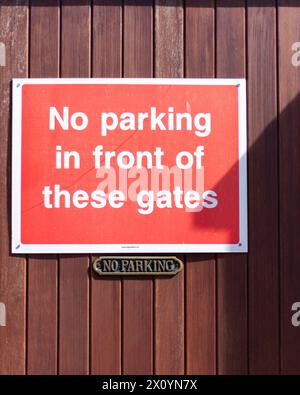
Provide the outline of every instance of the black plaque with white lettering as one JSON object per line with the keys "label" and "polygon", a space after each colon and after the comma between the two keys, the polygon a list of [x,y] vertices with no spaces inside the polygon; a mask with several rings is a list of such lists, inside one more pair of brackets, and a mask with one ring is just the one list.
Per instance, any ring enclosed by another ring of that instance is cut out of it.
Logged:
{"label": "black plaque with white lettering", "polygon": [[181,271],[183,267],[183,262],[176,257],[170,256],[104,256],[95,259],[93,265],[94,271],[99,275],[170,275],[174,275]]}

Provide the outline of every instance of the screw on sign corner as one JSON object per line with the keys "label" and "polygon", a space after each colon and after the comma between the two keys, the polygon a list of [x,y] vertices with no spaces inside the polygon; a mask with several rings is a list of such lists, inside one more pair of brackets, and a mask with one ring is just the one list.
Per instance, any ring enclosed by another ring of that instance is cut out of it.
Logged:
{"label": "screw on sign corner", "polygon": [[6,309],[5,304],[0,302],[0,326],[6,326]]}

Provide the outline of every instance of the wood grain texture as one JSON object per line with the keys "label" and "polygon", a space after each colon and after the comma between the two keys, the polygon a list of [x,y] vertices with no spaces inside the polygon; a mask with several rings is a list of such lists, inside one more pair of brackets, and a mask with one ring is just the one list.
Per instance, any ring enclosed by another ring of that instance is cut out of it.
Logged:
{"label": "wood grain texture", "polygon": [[215,12],[214,6],[216,1],[212,0],[207,0],[201,1],[201,7],[198,0],[186,0],[185,5],[185,76],[189,78],[210,78],[214,77],[215,57],[215,20],[214,16]]}
{"label": "wood grain texture", "polygon": [[279,8],[278,18],[279,48],[279,145],[280,183],[280,254],[281,276],[281,366],[282,374],[300,374],[300,334],[299,327],[294,327],[291,322],[292,312],[292,305],[300,300],[300,285],[299,245],[300,235],[299,230],[300,210],[299,206],[300,186],[300,138],[299,134],[300,122],[299,118],[300,98],[300,69],[298,64],[299,58],[299,47],[293,50],[292,45],[299,42],[300,32],[300,7],[295,5],[292,1],[282,1],[278,2]]}
{"label": "wood grain texture", "polygon": [[[120,278],[110,279],[92,275],[91,290],[91,374],[120,374],[122,369],[121,362],[121,284]],[[120,77],[122,74],[122,1],[112,1],[108,6],[107,1],[94,1],[93,10],[93,62],[92,67],[93,73],[93,77]]]}
{"label": "wood grain texture", "polygon": [[[123,366],[122,370],[124,374],[149,374],[153,373],[153,279],[138,278],[132,279],[123,279],[123,356],[122,360]],[[123,77],[152,77],[153,63],[153,17],[152,2],[147,0],[143,1],[124,1],[124,54],[123,62],[124,66]]]}
{"label": "wood grain texture", "polygon": [[89,371],[89,296],[88,298],[89,284],[88,279],[89,275],[88,258],[84,256],[77,255],[73,257],[69,256],[60,258],[59,277],[59,374],[87,374]]}
{"label": "wood grain texture", "polygon": [[[186,374],[214,374],[216,370],[216,310],[215,259],[213,254],[187,254],[186,260]],[[188,0],[186,4],[185,35],[186,48],[185,55],[185,77],[213,78],[215,74],[215,18],[214,1],[205,1],[203,8],[199,6],[199,2]]]}
{"label": "wood grain texture", "polygon": [[180,0],[156,0],[155,3],[155,77],[162,78],[178,78],[183,77],[184,71],[184,23],[183,2]]}
{"label": "wood grain texture", "polygon": [[123,58],[123,76],[137,78],[153,76],[153,19],[152,0],[143,0],[145,1],[135,0],[128,1],[124,0],[124,19],[123,24],[124,34],[123,43],[124,41]]}
{"label": "wood grain texture", "polygon": [[248,140],[249,230],[249,251],[248,255],[249,275],[249,374],[275,374],[279,372],[279,319],[278,236],[278,143],[277,118],[276,31],[276,16],[275,1],[255,1],[249,0],[248,6]]}
{"label": "wood grain texture", "polygon": [[108,3],[106,0],[94,0],[93,5],[93,42],[92,53],[93,62],[92,67],[93,73],[93,77],[122,77],[122,28],[123,24],[122,15],[122,0],[113,0]]}
{"label": "wood grain texture", "polygon": [[123,357],[123,374],[153,374],[153,282],[151,279],[133,278],[123,280]]}
{"label": "wood grain texture", "polygon": [[[155,280],[155,374],[184,374],[184,271],[169,279],[163,278]],[[155,77],[182,77],[184,68],[183,33],[184,24],[183,5],[182,1],[155,1]]]}
{"label": "wood grain texture", "polygon": [[0,206],[1,210],[0,223],[0,302],[5,304],[6,310],[6,326],[0,326],[0,374],[24,374],[26,367],[26,344],[25,340],[26,326],[26,263],[25,257],[17,256],[12,256],[10,252],[11,212],[11,110],[11,78],[26,77],[28,70],[28,1],[13,1],[6,5],[0,4],[0,42],[5,45],[5,66],[0,66],[0,85],[1,89],[0,100],[0,140]]}
{"label": "wood grain texture", "polygon": [[62,0],[61,5],[61,77],[90,77],[91,53],[90,36],[91,34],[90,1],[86,0]]}
{"label": "wood grain texture", "polygon": [[57,327],[58,323],[57,316],[58,312],[57,305],[58,301],[57,294],[57,288],[58,284],[57,275],[57,260],[51,256],[36,257],[30,256],[28,262],[28,302],[27,341],[27,374],[57,374],[57,344],[58,340],[57,333]]}
{"label": "wood grain texture", "polygon": [[[247,319],[247,254],[217,254],[217,334],[218,354],[217,359],[218,363],[217,370],[219,374],[246,374],[248,370],[247,357],[247,328],[248,324]],[[245,1],[236,1],[234,7],[228,7],[228,3],[224,0],[218,0],[216,4],[216,23],[217,27],[216,46],[217,57],[216,72],[218,78],[244,78],[246,75],[246,59],[245,24]]]}
{"label": "wood grain texture", "polygon": [[216,374],[216,317],[215,294],[216,290],[215,283],[215,263],[214,256],[210,254],[188,254],[186,257],[186,348],[186,373],[198,375],[203,374]]}
{"label": "wood grain texture", "polygon": [[[28,319],[27,338],[27,374],[57,374],[57,350],[58,300],[57,296],[58,286],[57,272],[58,266],[56,255],[49,256],[28,256],[28,286],[27,297],[28,311],[27,315]],[[60,12],[59,5],[59,1],[55,0],[49,1],[48,6],[44,7],[39,5],[39,0],[31,1],[30,16],[30,77],[59,77],[59,39],[60,35],[59,16]]]}
{"label": "wood grain texture", "polygon": [[54,78],[59,76],[60,50],[60,0],[47,0],[47,6],[41,4],[40,0],[31,0],[30,15],[30,77],[43,77],[48,78],[52,77]]}
{"label": "wood grain texture", "polygon": [[[89,373],[89,279],[90,275],[89,264],[89,256],[64,256],[60,256],[59,274],[59,374],[85,374]],[[90,1],[76,1],[62,1],[61,20],[61,77],[90,77],[90,71],[91,53],[90,42],[90,30],[91,26]]]}

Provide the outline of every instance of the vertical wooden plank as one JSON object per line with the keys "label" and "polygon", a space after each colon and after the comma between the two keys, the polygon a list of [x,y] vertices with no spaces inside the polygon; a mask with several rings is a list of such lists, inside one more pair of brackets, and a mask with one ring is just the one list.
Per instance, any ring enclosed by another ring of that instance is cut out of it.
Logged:
{"label": "vertical wooden plank", "polygon": [[28,323],[27,346],[27,374],[57,374],[57,285],[57,259],[49,256],[38,257],[30,256],[28,263]]}
{"label": "vertical wooden plank", "polygon": [[92,67],[93,71],[93,77],[122,77],[122,0],[111,0],[109,3],[105,0],[94,0],[93,5],[93,63]]}
{"label": "vertical wooden plank", "polygon": [[47,1],[47,5],[39,0],[31,0],[30,17],[30,77],[36,78],[40,77],[51,78],[49,77],[55,78],[59,76],[59,68],[60,24],[60,0],[51,0]]}
{"label": "vertical wooden plank", "polygon": [[123,73],[124,77],[132,77],[136,78],[141,77],[153,77],[153,30],[152,26],[153,22],[152,0],[124,0],[124,47],[123,56],[124,68]]}
{"label": "vertical wooden plank", "polygon": [[0,326],[0,374],[24,374],[26,367],[25,349],[26,317],[26,261],[24,257],[12,256],[10,252],[10,219],[11,206],[10,202],[11,196],[10,192],[11,182],[11,78],[26,77],[28,64],[28,1],[10,1],[6,6],[1,2],[0,11],[0,42],[3,43],[2,48],[5,53],[4,59],[2,58],[0,69],[0,85],[1,89],[0,102],[1,123],[0,132],[0,206],[1,210],[0,221],[0,303],[5,304],[6,316],[6,326]]}
{"label": "vertical wooden plank", "polygon": [[[28,319],[27,342],[27,374],[57,374],[57,315],[58,311],[57,306],[57,260],[55,256],[45,256],[41,257],[29,256],[28,265],[28,311],[27,315]],[[47,6],[41,6],[38,0],[31,1],[30,16],[30,77],[58,77],[59,73],[59,0],[52,0],[48,2]]]}
{"label": "vertical wooden plank", "polygon": [[[152,279],[123,279],[123,374],[151,374],[153,371],[153,283]],[[124,77],[152,77],[153,63],[153,34],[152,30],[153,18],[152,1],[146,0],[124,1],[124,59],[123,57],[124,68],[123,73]]]}
{"label": "vertical wooden plank", "polygon": [[299,327],[293,327],[291,321],[292,312],[291,308],[294,303],[300,301],[300,285],[299,245],[300,235],[299,229],[300,215],[299,201],[300,191],[300,138],[299,134],[300,122],[299,116],[300,100],[300,85],[299,50],[300,32],[300,7],[295,2],[280,0],[278,4],[279,8],[278,20],[279,24],[279,100],[279,141],[280,175],[280,248],[281,288],[281,366],[283,374],[300,374],[300,332]]}
{"label": "vertical wooden plank", "polygon": [[[105,279],[93,274],[91,286],[91,374],[121,374],[121,282],[120,278],[114,279]],[[92,67],[93,71],[93,77],[120,77],[122,74],[122,0],[116,0],[112,1],[108,4],[106,0],[96,0],[93,5],[93,63]]]}
{"label": "vertical wooden plank", "polygon": [[[215,316],[216,312],[215,307],[216,302],[215,297],[215,262],[214,255],[210,254],[189,254],[186,259],[186,374],[214,374],[216,371],[216,323]],[[214,78],[215,72],[214,68],[215,61],[215,19],[214,0],[208,0],[202,1],[200,7],[198,1],[194,0],[186,0],[185,36],[186,77]]]}
{"label": "vertical wooden plank", "polygon": [[[246,374],[248,370],[247,343],[247,254],[217,254],[217,323],[218,365],[217,370],[219,374]],[[245,55],[246,51],[245,34],[245,0],[236,1],[232,7],[228,7],[228,2],[224,0],[218,0],[216,4],[217,6],[216,13],[217,35],[216,39],[217,61],[216,70],[218,78],[241,78],[245,77]]]}
{"label": "vertical wooden plank", "polygon": [[214,50],[215,23],[214,18],[214,0],[202,0],[200,5],[197,0],[186,0],[185,5],[185,73],[187,78],[210,78],[214,77],[214,66],[215,61]]}
{"label": "vertical wooden plank", "polygon": [[152,374],[153,370],[153,289],[152,280],[146,279],[124,279],[123,284],[123,374]]}
{"label": "vertical wooden plank", "polygon": [[[89,371],[89,257],[77,255],[75,256],[60,256],[59,270],[59,374],[87,374]],[[61,77],[90,77],[90,2],[77,0],[62,1],[61,30]]]}
{"label": "vertical wooden plank", "polygon": [[[155,374],[184,374],[184,273],[182,272],[170,279],[159,279],[155,280]],[[155,2],[155,77],[183,77],[184,69],[184,59],[183,40],[184,18],[182,1],[159,0]]]}
{"label": "vertical wooden plank", "polygon": [[91,28],[90,5],[90,0],[62,0],[61,7],[61,77],[90,77],[90,32]]}
{"label": "vertical wooden plank", "polygon": [[248,127],[248,143],[249,227],[249,252],[248,257],[249,275],[249,374],[276,374],[279,370],[279,318],[278,305],[279,301],[278,274],[278,168],[277,97],[276,90],[277,86],[276,63],[276,14],[275,1],[271,0],[260,1],[256,0],[249,0],[248,5]]}

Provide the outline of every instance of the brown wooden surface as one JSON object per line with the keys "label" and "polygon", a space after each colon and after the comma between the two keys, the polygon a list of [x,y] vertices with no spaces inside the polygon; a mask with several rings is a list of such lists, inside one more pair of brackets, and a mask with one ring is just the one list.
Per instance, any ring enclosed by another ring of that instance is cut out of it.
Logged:
{"label": "brown wooden surface", "polygon": [[[218,346],[217,351],[217,372],[220,374],[246,374],[248,370],[247,357],[247,281],[247,254],[217,254],[217,320],[218,326],[217,337],[217,342]],[[246,70],[245,15],[245,1],[241,0],[237,0],[234,7],[227,7],[228,3],[224,0],[217,0],[216,19],[217,32],[216,41],[216,76],[220,78],[246,78]]]}
{"label": "brown wooden surface", "polygon": [[300,211],[299,207],[300,185],[300,162],[299,149],[300,145],[299,130],[300,125],[299,118],[300,102],[299,98],[300,84],[300,69],[292,64],[292,57],[295,53],[292,49],[292,43],[299,42],[300,32],[300,8],[290,1],[279,1],[278,19],[279,59],[279,147],[280,181],[280,259],[281,287],[281,368],[283,374],[300,374],[300,334],[299,328],[291,325],[291,305],[300,300],[300,285],[299,244],[300,237],[299,230]]}
{"label": "brown wooden surface", "polygon": [[[57,361],[58,357],[57,350],[58,333],[57,329],[58,321],[58,300],[57,296],[58,290],[58,281],[57,274],[58,266],[57,257],[52,255],[39,257],[28,256],[28,279],[27,304],[28,308],[27,317],[27,374],[57,374]],[[30,42],[29,77],[59,77],[59,39],[60,35],[59,8],[59,1],[55,0],[49,2],[49,7],[41,7],[38,1],[31,1],[30,20]]]}
{"label": "brown wooden surface", "polygon": [[[122,373],[127,374],[149,374],[153,373],[153,282],[152,278],[134,278],[122,280],[123,287],[122,314],[123,319],[122,348]],[[123,54],[123,77],[152,77],[153,73],[153,10],[151,1],[124,1],[124,11],[123,30],[124,34],[123,41],[124,45]]]}
{"label": "brown wooden surface", "polygon": [[[300,300],[299,231],[300,161],[299,114],[300,68],[292,64],[292,44],[300,41],[300,5],[294,0],[236,0],[232,2],[224,0],[97,0],[41,1],[9,0],[0,2],[0,42],[6,45],[6,66],[0,66],[0,134],[0,302],[6,305],[7,325],[0,328],[0,374],[73,374],[155,373],[224,374],[300,374],[300,329],[291,325],[292,304]],[[88,255],[12,256],[10,252],[11,97],[10,84],[12,77],[37,77],[203,77],[247,77],[249,248],[249,254],[188,254],[181,257],[185,262],[185,271],[173,278],[98,279],[91,274],[91,259]]]}
{"label": "brown wooden surface", "polygon": [[276,11],[274,1],[264,1],[265,7],[260,7],[260,1],[250,1],[248,12],[248,121],[249,131],[248,135],[249,213],[249,252],[248,256],[249,312],[249,374],[276,374],[279,370],[279,331],[278,246],[278,138],[276,117],[277,113],[277,98],[276,87],[277,83],[276,64]]}
{"label": "brown wooden surface", "polygon": [[[215,258],[213,254],[193,254],[186,257],[186,343],[186,372],[189,374],[214,374],[216,370],[216,317]],[[185,76],[189,78],[214,78],[215,74],[215,16],[214,1],[205,1],[202,8],[197,6],[198,2],[189,0],[186,4],[185,35],[185,43],[186,47],[185,58]]]}
{"label": "brown wooden surface", "polygon": [[[92,274],[91,280],[91,344],[94,346],[90,348],[91,356],[91,374],[120,374],[122,371],[122,365],[121,361],[122,355],[122,321],[121,310],[122,306],[121,301],[122,291],[120,278],[110,279],[104,279]],[[110,2],[111,6],[108,6],[106,1],[94,1],[93,12],[93,30],[92,35],[93,41],[92,54],[93,52],[92,77],[122,77],[122,1],[118,0]]]}
{"label": "brown wooden surface", "polygon": [[21,2],[14,1],[5,7],[1,7],[0,16],[0,41],[6,46],[6,66],[0,66],[0,109],[1,113],[0,120],[1,133],[0,152],[1,169],[0,178],[0,208],[1,212],[0,221],[0,302],[5,304],[6,310],[6,327],[0,327],[0,372],[4,374],[24,374],[26,369],[26,262],[25,257],[10,256],[10,204],[11,172],[11,101],[10,82],[13,77],[26,77],[28,73],[28,3],[24,0],[18,7],[14,5]]}
{"label": "brown wooden surface", "polygon": [[[89,373],[90,356],[89,353],[89,308],[90,304],[89,291],[89,281],[90,277],[89,262],[89,256],[69,256],[61,255],[59,261],[59,374],[85,374]],[[91,18],[91,9],[89,1],[77,1],[71,0],[62,2],[61,17],[61,77],[89,77],[91,64],[91,32],[90,28]]]}
{"label": "brown wooden surface", "polygon": [[[161,279],[155,279],[155,374],[184,374],[184,334],[185,330],[184,323],[184,273],[183,271],[168,281]],[[183,5],[182,1],[162,1],[160,0],[155,2],[155,77],[172,77],[176,78],[183,77],[184,67],[184,60],[183,56],[184,24]]]}

